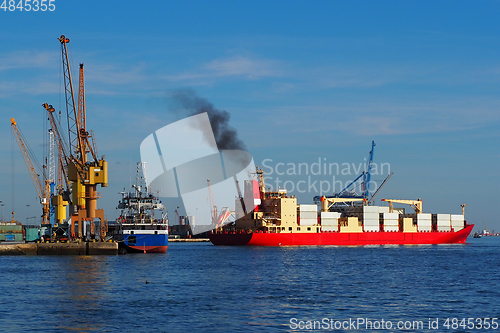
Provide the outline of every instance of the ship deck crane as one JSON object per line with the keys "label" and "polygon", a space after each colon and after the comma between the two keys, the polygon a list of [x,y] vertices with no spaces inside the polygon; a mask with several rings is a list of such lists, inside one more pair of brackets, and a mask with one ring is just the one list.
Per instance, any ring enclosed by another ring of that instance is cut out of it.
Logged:
{"label": "ship deck crane", "polygon": [[50,210],[49,204],[50,186],[51,180],[44,177],[44,182],[43,186],[39,176],[37,173],[33,164],[26,144],[14,118],[11,118],[11,126],[15,135],[21,151],[24,158],[32,179],[38,194],[42,208],[42,223],[47,224],[49,220]]}
{"label": "ship deck crane", "polygon": [[393,203],[397,203],[406,204],[410,205],[415,211],[416,214],[419,214],[423,212],[422,207],[422,200],[420,199],[414,200],[394,199],[381,199],[381,201],[384,201],[389,203],[389,212],[392,213],[393,211]]}
{"label": "ship deck crane", "polygon": [[238,198],[240,202],[242,210],[243,210],[243,214],[246,215],[247,213],[246,205],[244,201],[244,199],[242,195],[241,190],[239,186],[239,181],[238,181],[235,176],[235,181],[237,190],[238,192]]}
{"label": "ship deck crane", "polygon": [[326,196],[322,196],[320,199],[321,203],[321,212],[328,212],[329,210],[334,204],[339,203],[347,202],[362,201],[366,201],[366,199],[360,198],[327,198]]}
{"label": "ship deck crane", "polygon": [[393,176],[394,172],[391,172],[380,185],[367,203],[369,205],[373,202],[375,198],[381,190],[386,184],[391,177]]}

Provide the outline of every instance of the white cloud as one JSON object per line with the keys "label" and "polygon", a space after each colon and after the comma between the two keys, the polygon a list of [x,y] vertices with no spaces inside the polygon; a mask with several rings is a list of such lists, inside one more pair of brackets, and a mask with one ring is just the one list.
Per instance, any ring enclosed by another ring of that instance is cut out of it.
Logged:
{"label": "white cloud", "polygon": [[60,87],[58,83],[38,79],[35,81],[32,80],[23,82],[24,81],[6,81],[0,82],[0,97],[5,98],[21,94],[38,95],[54,94],[59,93]]}
{"label": "white cloud", "polygon": [[279,72],[277,69],[277,64],[275,61],[251,59],[246,57],[239,56],[232,58],[215,60],[209,63],[204,66],[208,71],[217,76],[244,76],[251,79],[269,76],[280,76]]}
{"label": "white cloud", "polygon": [[42,68],[53,69],[60,59],[60,55],[55,52],[49,51],[18,51],[2,54],[0,54],[0,72],[2,71],[15,69]]}
{"label": "white cloud", "polygon": [[116,65],[109,64],[97,65],[93,64],[88,66],[84,66],[85,79],[91,81],[113,85],[125,85],[139,83],[143,82],[149,79],[145,72],[146,72],[146,67],[144,64],[140,64],[127,68],[120,67]]}
{"label": "white cloud", "polygon": [[[168,80],[178,82],[180,81],[191,82],[198,86],[201,82],[209,83],[218,78],[233,77],[237,77],[252,80],[264,77],[278,77],[282,75],[280,68],[281,66],[279,62],[274,60],[254,59],[249,57],[239,56],[234,57],[214,60],[203,65],[198,70],[190,71],[180,74],[165,77]],[[198,84],[194,83],[196,81],[200,81]]]}

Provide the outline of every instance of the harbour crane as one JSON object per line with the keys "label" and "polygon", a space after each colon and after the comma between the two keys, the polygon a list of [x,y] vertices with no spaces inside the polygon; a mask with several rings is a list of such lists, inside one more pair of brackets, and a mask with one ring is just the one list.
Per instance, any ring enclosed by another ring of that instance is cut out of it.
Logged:
{"label": "harbour crane", "polygon": [[483,224],[485,228],[483,234],[487,235],[491,233],[490,232],[485,223],[483,222],[485,221],[481,221]]}
{"label": "harbour crane", "polygon": [[215,203],[209,179],[207,179],[208,186],[210,199],[211,209],[211,216],[212,220],[211,221],[213,226],[217,229],[223,226],[223,225],[227,220],[230,216],[234,214],[235,213],[228,208],[230,207],[223,207],[219,213],[215,204]]}
{"label": "harbour crane", "polygon": [[11,126],[25,161],[38,194],[42,208],[42,224],[48,224],[50,213],[49,201],[50,191],[50,184],[52,180],[46,178],[44,169],[42,173],[44,181],[42,182],[39,175],[36,170],[32,162],[27,144],[23,138],[23,136],[20,131],[14,118],[11,118]]}
{"label": "harbour crane", "polygon": [[58,163],[59,167],[58,172],[58,180],[57,184],[58,190],[57,192],[61,193],[63,186],[63,181],[69,189],[70,183],[68,177],[68,167],[69,157],[67,151],[66,145],[62,136],[61,135],[61,131],[57,122],[54,115],[55,110],[53,106],[46,103],[41,105],[46,109],[48,116],[49,122],[52,130],[54,134],[54,138],[58,147]]}
{"label": "harbour crane", "polygon": [[[100,197],[96,190],[97,186],[106,187],[108,176],[107,163],[103,158],[97,158],[94,147],[95,143],[92,145],[88,139],[92,137],[87,130],[86,124],[85,98],[83,68],[83,64],[80,65],[78,110],[75,106],[75,101],[69,61],[67,49],[67,45],[71,40],[63,35],[58,39],[61,44],[62,60],[64,77],[66,108],[68,123],[69,148],[68,169],[68,178],[72,187],[72,205],[70,210],[72,225],[71,233],[73,238],[83,238],[83,225],[86,221],[90,223],[91,233],[93,233],[95,218],[100,220],[100,231],[101,239],[104,239],[107,227],[103,209],[97,209],[97,199]],[[87,156],[89,152],[94,160],[89,160]],[[79,226],[75,230],[75,224]]]}
{"label": "harbour crane", "polygon": [[67,150],[58,125],[55,119],[54,114],[55,110],[52,105],[45,103],[42,106],[46,109],[53,134],[55,142],[58,147],[58,176],[56,194],[52,195],[51,200],[52,205],[55,209],[55,221],[57,225],[62,224],[66,219],[66,208],[69,203],[69,190],[63,191],[63,178],[67,188],[70,188],[70,182],[68,178],[68,159]]}
{"label": "harbour crane", "polygon": [[215,203],[209,179],[207,179],[208,187],[209,191],[209,195],[211,211],[211,221],[213,225],[216,225],[218,216],[217,207],[215,204]]}

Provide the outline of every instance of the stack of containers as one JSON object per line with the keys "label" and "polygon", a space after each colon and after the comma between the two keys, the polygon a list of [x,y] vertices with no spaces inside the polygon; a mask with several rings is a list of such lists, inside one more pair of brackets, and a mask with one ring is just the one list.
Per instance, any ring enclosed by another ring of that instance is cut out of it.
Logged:
{"label": "stack of containers", "polygon": [[419,231],[423,231],[428,232],[432,231],[432,216],[431,214],[427,214],[421,213],[422,214],[417,214],[417,230]]}
{"label": "stack of containers", "polygon": [[378,206],[379,212],[380,213],[389,213],[390,210],[388,206]]}
{"label": "stack of containers", "polygon": [[338,227],[338,219],[341,217],[341,213],[337,212],[321,212],[321,219],[322,231],[325,232],[335,232],[339,230]]}
{"label": "stack of containers", "polygon": [[453,229],[455,232],[463,229],[464,227],[464,215],[451,215],[451,225]]}
{"label": "stack of containers", "polygon": [[317,205],[311,205],[301,204],[300,206],[299,204],[299,209],[300,225],[303,226],[309,226],[316,225],[317,223]]}
{"label": "stack of containers", "polygon": [[365,232],[368,231],[380,231],[380,227],[379,218],[380,218],[379,211],[380,206],[364,206],[363,209],[363,228]]}
{"label": "stack of containers", "polygon": [[449,214],[437,214],[437,231],[440,231],[447,232],[451,231],[451,215]]}
{"label": "stack of containers", "polygon": [[399,231],[399,214],[397,213],[383,213],[384,221],[384,231],[389,232]]}

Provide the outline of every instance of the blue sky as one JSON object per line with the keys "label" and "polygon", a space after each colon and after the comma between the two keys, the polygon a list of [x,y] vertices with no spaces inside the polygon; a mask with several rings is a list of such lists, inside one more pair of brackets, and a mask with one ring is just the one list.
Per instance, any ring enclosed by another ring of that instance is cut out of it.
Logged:
{"label": "blue sky", "polygon": [[[500,126],[499,98],[500,4],[494,1],[365,1],[167,1],[146,3],[134,1],[58,1],[54,12],[0,12],[0,113],[4,119],[1,126],[0,200],[4,202],[6,219],[12,206],[11,182],[14,176],[15,208],[19,220],[39,214],[36,192],[16,143],[12,168],[12,133],[9,119],[14,117],[39,159],[43,161],[44,111],[40,104],[47,102],[64,111],[59,36],[64,33],[71,41],[69,45],[74,78],[80,61],[85,64],[88,127],[95,132],[99,152],[110,162],[110,186],[99,190],[103,197],[99,203],[109,219],[115,219],[119,192],[130,185],[130,171],[139,159],[139,144],[148,134],[182,117],[171,110],[169,96],[180,89],[190,89],[219,109],[231,112],[231,122],[259,166],[265,158],[283,164],[316,163],[319,158],[330,163],[361,163],[367,157],[372,139],[376,141],[375,158],[376,163],[389,163],[394,175],[378,198],[423,198],[426,213],[460,213],[460,203],[466,202],[466,218],[477,225],[500,230],[498,198]],[[314,192],[296,193],[301,203],[310,203]],[[289,180],[296,183],[308,177],[303,175],[290,175]],[[345,182],[357,176],[353,174],[336,177]],[[331,174],[314,179],[331,181]],[[379,183],[387,175],[376,175]]]}

